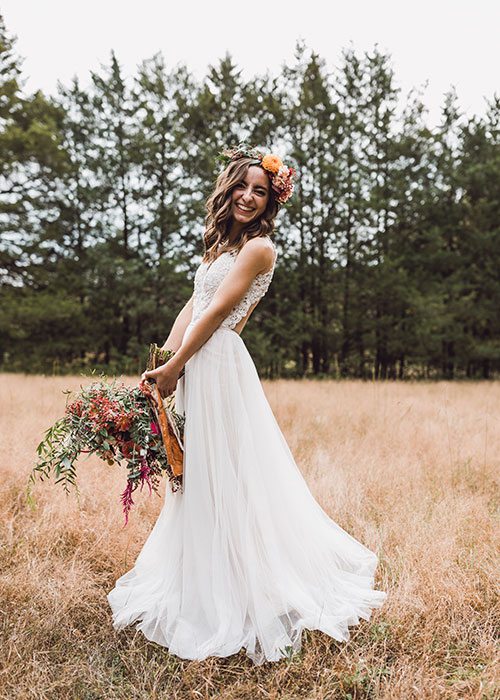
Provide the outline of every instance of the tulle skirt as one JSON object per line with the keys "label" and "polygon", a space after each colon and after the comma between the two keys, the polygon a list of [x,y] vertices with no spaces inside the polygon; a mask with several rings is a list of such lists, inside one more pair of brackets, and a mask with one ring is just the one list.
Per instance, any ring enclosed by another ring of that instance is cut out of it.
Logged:
{"label": "tulle skirt", "polygon": [[182,658],[202,660],[210,656],[226,657],[243,648],[255,664],[277,660],[300,649],[302,629],[321,630],[340,642],[349,638],[348,626],[370,619],[371,609],[380,607],[388,594],[373,588],[378,557],[334,522],[314,499],[293,457],[268,402],[254,364],[242,338],[234,331],[220,326],[186,364],[184,377],[179,380],[175,396],[176,410],[185,414],[184,490],[173,493],[167,484],[163,508],[132,569],[119,578],[107,597],[113,613],[113,627],[118,630],[133,623],[150,640],[167,647],[170,652]]}

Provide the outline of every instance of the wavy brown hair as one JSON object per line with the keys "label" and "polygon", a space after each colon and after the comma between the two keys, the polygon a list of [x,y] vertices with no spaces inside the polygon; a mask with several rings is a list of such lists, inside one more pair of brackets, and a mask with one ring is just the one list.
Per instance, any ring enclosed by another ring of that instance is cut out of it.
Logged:
{"label": "wavy brown hair", "polygon": [[[205,227],[204,242],[205,250],[202,261],[210,263],[218,256],[219,246],[228,246],[228,240],[231,221],[231,195],[237,184],[246,176],[248,169],[251,165],[260,165],[260,161],[249,157],[243,157],[229,163],[217,178],[213,192],[206,201],[207,214],[205,220]],[[273,234],[275,218],[281,206],[275,197],[269,177],[269,198],[265,211],[245,227],[237,244],[225,249],[230,250],[240,250],[249,239]]]}

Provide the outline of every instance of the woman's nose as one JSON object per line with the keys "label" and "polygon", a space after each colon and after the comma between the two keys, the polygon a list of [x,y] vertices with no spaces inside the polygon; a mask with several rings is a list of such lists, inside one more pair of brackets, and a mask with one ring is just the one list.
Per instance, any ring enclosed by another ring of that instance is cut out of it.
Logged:
{"label": "woman's nose", "polygon": [[247,187],[243,192],[242,197],[246,200],[248,201],[249,200],[252,198],[253,192],[251,187]]}

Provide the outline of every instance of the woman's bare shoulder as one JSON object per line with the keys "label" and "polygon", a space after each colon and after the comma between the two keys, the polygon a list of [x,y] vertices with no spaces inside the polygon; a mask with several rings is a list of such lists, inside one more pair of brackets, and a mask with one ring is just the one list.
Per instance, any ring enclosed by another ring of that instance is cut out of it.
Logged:
{"label": "woman's bare shoulder", "polygon": [[240,252],[241,255],[246,249],[245,256],[252,257],[262,271],[266,271],[274,262],[276,250],[274,244],[268,236],[260,236],[248,240],[243,246]]}

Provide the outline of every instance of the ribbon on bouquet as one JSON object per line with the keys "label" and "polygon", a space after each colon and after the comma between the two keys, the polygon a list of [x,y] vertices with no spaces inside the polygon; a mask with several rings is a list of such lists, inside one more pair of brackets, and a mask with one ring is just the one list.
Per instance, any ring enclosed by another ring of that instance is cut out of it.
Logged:
{"label": "ribbon on bouquet", "polygon": [[[171,402],[173,395],[163,400],[155,380],[148,379],[146,394],[160,429],[168,463],[172,471],[170,479],[182,485],[184,448],[183,443],[183,436],[178,423],[182,422],[174,410]],[[169,350],[163,350],[152,342],[146,370],[152,370],[165,363],[174,353]],[[179,376],[184,376],[184,367]]]}

